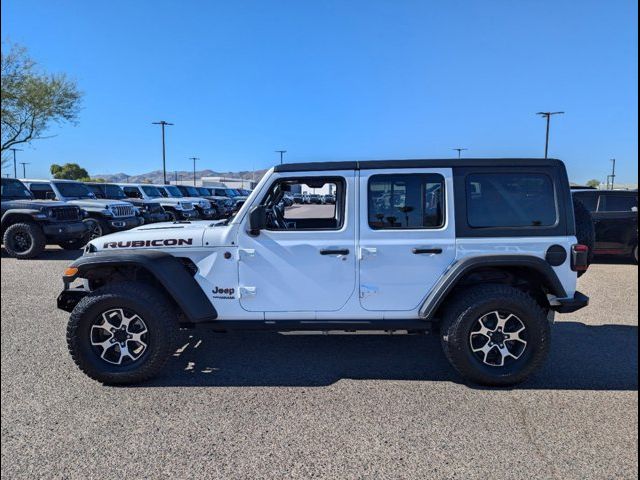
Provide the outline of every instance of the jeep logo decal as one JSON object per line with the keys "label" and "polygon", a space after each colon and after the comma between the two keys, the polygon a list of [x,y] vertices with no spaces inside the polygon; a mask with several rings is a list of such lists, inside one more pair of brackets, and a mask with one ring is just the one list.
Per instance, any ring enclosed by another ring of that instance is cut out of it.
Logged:
{"label": "jeep logo decal", "polygon": [[216,286],[214,290],[211,292],[215,295],[214,296],[213,298],[224,299],[230,299],[234,298],[235,289],[233,288],[225,288]]}
{"label": "jeep logo decal", "polygon": [[122,241],[116,242],[105,242],[103,246],[104,249],[115,248],[136,248],[149,247],[176,246],[193,245],[193,238],[188,239],[167,239],[145,240]]}

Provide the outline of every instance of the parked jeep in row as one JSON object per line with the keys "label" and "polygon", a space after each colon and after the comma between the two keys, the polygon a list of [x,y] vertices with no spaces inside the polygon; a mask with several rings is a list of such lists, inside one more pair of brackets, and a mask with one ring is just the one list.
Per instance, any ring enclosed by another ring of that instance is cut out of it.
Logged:
{"label": "parked jeep in row", "polygon": [[233,212],[233,202],[226,197],[212,195],[212,193],[205,187],[198,188],[194,186],[182,185],[176,185],[180,192],[185,197],[204,199],[210,203],[210,207],[213,211],[211,217],[214,219],[218,219],[227,217]]}
{"label": "parked jeep in row", "polygon": [[169,221],[173,218],[165,210],[161,204],[159,199],[147,200],[140,198],[129,198],[121,187],[116,184],[106,183],[85,183],[94,195],[99,199],[106,199],[124,201],[131,203],[136,207],[145,224]]}
{"label": "parked jeep in row", "polygon": [[638,190],[600,190],[586,189],[574,189],[572,193],[574,198],[582,203],[591,213],[595,229],[594,255],[612,255],[630,258],[638,264]]}
{"label": "parked jeep in row", "polygon": [[88,239],[88,226],[83,222],[85,215],[82,209],[77,206],[50,200],[35,200],[32,194],[22,182],[16,179],[2,178],[1,185],[1,206],[2,218],[1,223],[2,241],[9,256],[20,259],[34,258],[42,252],[47,244],[55,244],[65,248],[74,248],[78,245],[83,245]]}
{"label": "parked jeep in row", "polygon": [[156,185],[156,186],[162,195],[167,198],[182,199],[193,204],[198,214],[198,217],[207,220],[217,218],[215,210],[211,208],[211,203],[206,199],[196,196],[185,196],[177,186],[173,185]]}
{"label": "parked jeep in row", "polygon": [[88,217],[84,221],[89,228],[89,239],[97,238],[112,232],[127,230],[142,224],[143,222],[130,202],[105,199],[97,199],[88,186],[78,181],[53,179],[55,180],[24,180],[25,184],[36,199],[47,200],[56,200],[80,207],[88,213]]}
{"label": "parked jeep in row", "polygon": [[170,220],[177,221],[197,219],[199,215],[192,201],[179,197],[171,197],[164,195],[158,187],[150,184],[143,184],[123,183],[118,185],[123,189],[128,201],[158,202],[164,209],[170,218]]}

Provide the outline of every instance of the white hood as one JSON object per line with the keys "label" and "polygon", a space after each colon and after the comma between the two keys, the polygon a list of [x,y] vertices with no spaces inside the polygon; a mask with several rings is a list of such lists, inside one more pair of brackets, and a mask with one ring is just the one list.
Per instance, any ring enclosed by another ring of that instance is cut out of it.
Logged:
{"label": "white hood", "polygon": [[[111,234],[90,241],[91,251],[107,251],[141,249],[158,249],[203,247],[204,243],[203,239],[205,231],[211,232],[220,229],[220,237],[221,241],[228,229],[226,226],[213,227],[211,221],[196,221],[185,223],[159,223],[142,226],[126,231]],[[212,246],[210,234],[208,238],[209,246]]]}

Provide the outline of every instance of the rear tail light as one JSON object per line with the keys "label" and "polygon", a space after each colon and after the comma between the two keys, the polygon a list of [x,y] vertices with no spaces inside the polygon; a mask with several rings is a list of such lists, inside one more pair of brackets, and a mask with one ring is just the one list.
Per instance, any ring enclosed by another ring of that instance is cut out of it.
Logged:
{"label": "rear tail light", "polygon": [[589,247],[582,245],[578,244],[572,246],[572,270],[577,272],[586,271],[589,267]]}

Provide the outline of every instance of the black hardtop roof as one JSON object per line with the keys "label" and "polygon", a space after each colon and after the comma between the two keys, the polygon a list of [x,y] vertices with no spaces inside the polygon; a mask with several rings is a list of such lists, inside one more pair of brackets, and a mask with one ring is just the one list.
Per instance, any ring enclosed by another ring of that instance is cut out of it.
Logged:
{"label": "black hardtop roof", "polygon": [[467,158],[463,159],[420,159],[386,160],[347,161],[325,162],[291,163],[274,166],[274,172],[305,172],[331,170],[352,170],[385,169],[432,168],[475,167],[555,167],[564,165],[562,161],[555,159],[531,158]]}

